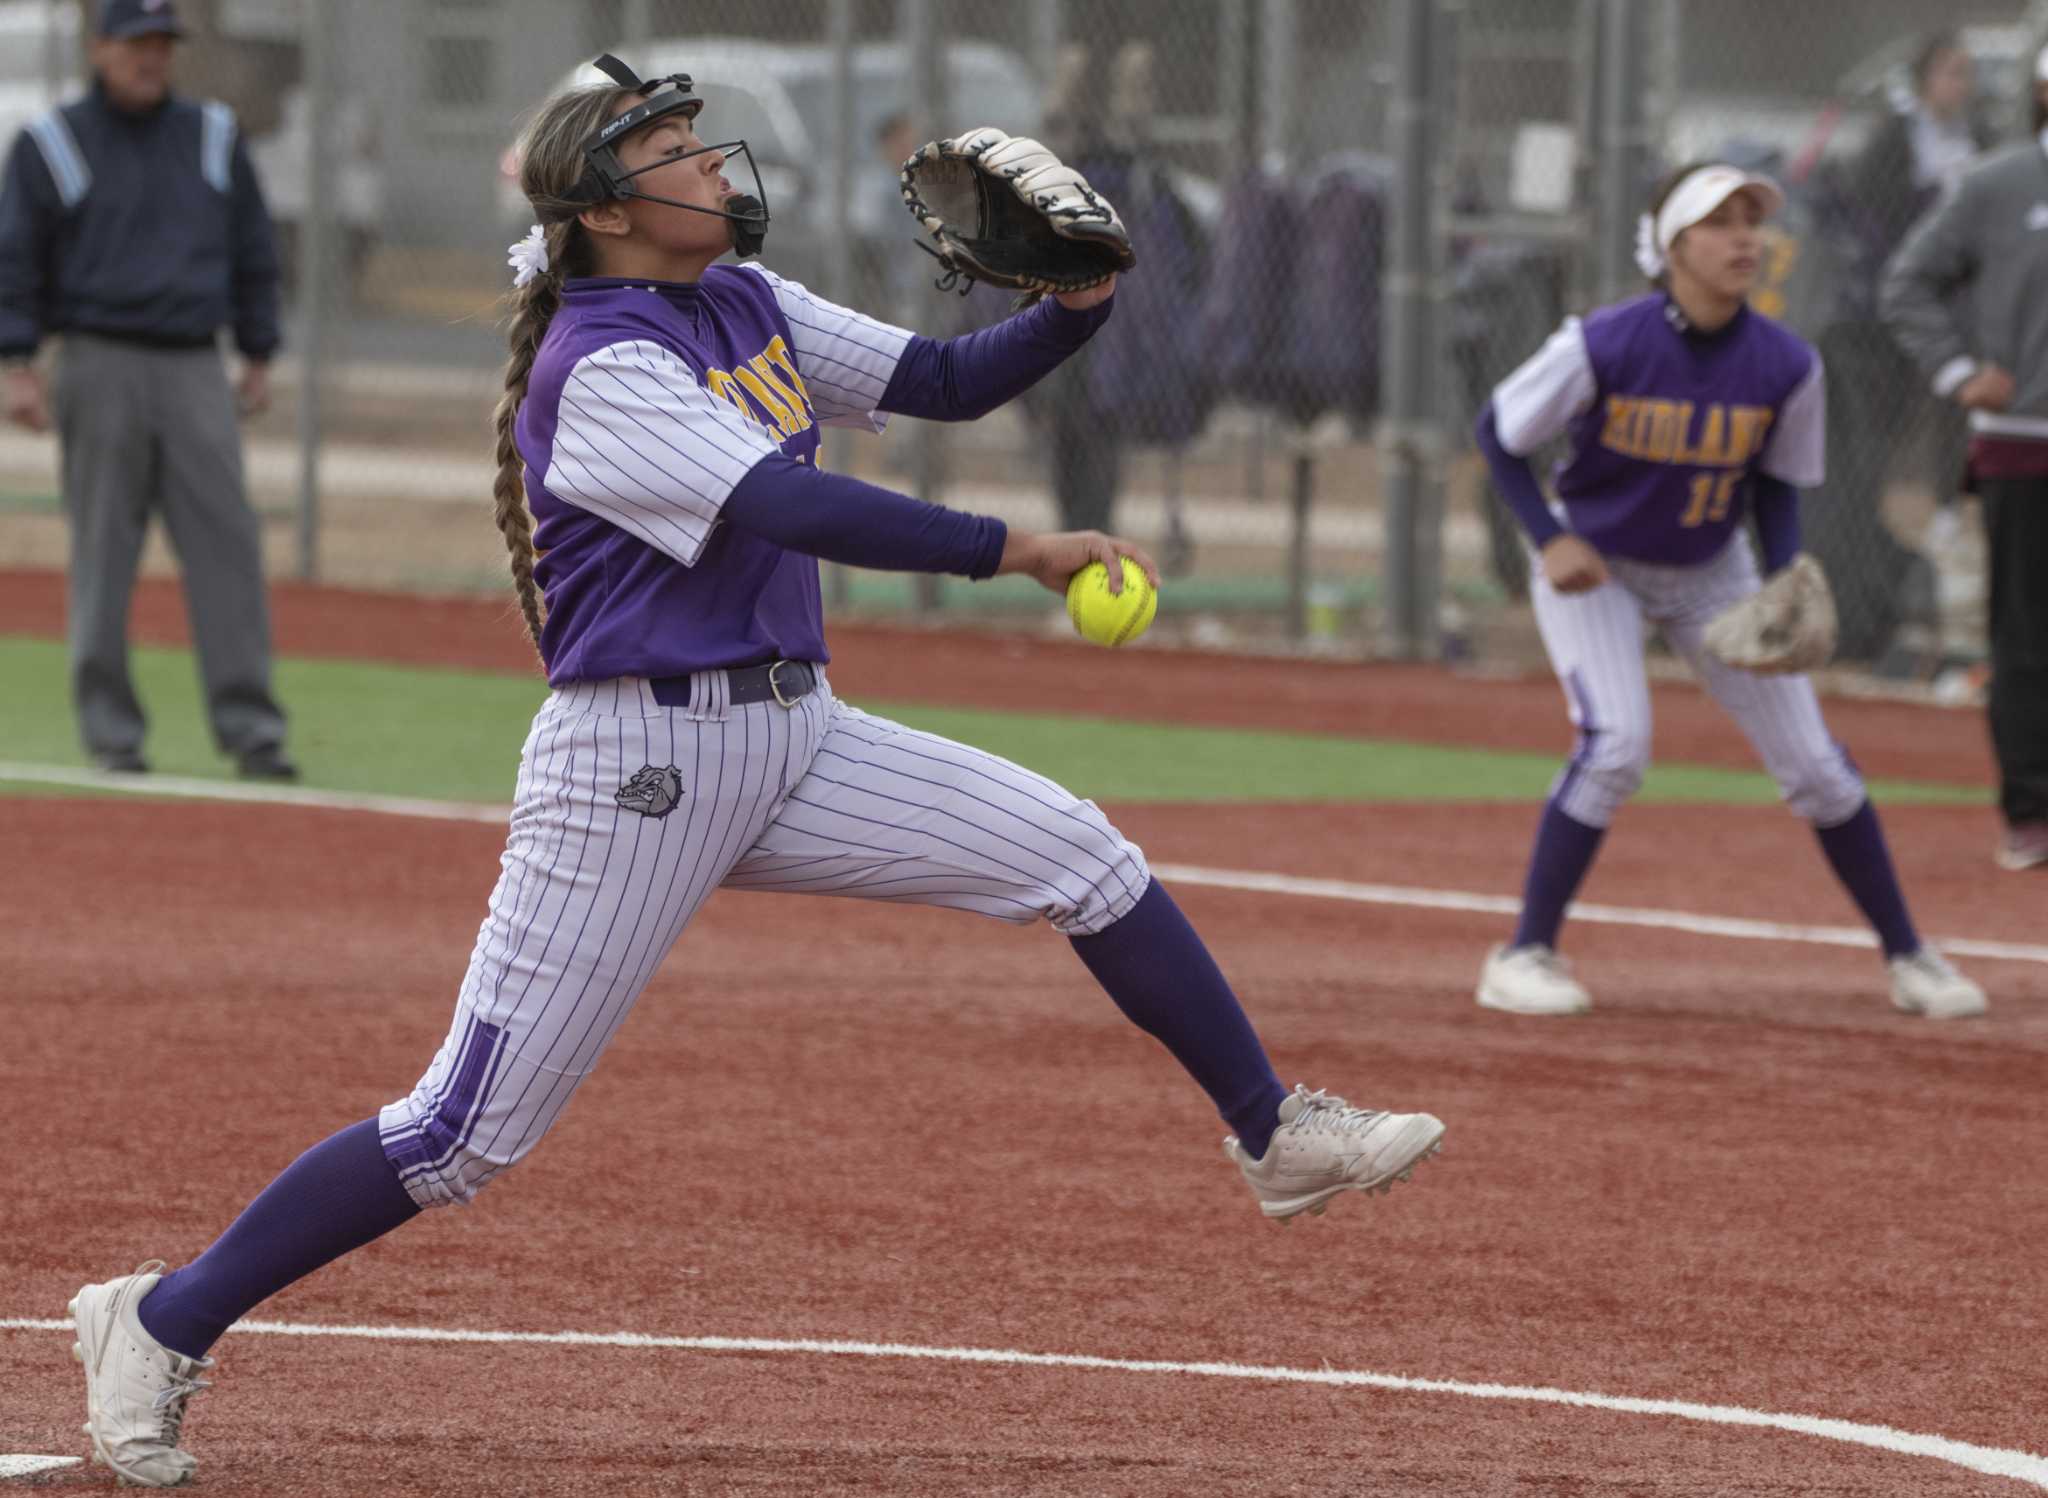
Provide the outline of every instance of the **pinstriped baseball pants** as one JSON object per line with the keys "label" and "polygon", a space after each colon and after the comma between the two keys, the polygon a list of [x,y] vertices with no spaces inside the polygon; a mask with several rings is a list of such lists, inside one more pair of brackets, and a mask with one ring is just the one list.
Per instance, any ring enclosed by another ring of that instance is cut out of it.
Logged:
{"label": "pinstriped baseball pants", "polygon": [[1588,826],[1605,827],[1640,784],[1651,757],[1652,712],[1644,654],[1647,627],[1654,624],[1745,733],[1792,811],[1821,828],[1837,825],[1853,815],[1866,797],[1862,779],[1826,727],[1811,680],[1805,675],[1758,675],[1725,665],[1707,654],[1702,643],[1707,623],[1725,608],[1759,589],[1760,579],[1748,544],[1738,535],[1718,556],[1703,565],[1662,566],[1608,557],[1609,581],[1583,594],[1560,595],[1535,567],[1531,594],[1536,620],[1579,738],[1574,754],[1551,787],[1551,797],[1568,816]]}
{"label": "pinstriped baseball pants", "polygon": [[467,1201],[490,1178],[528,1153],[567,1104],[696,910],[717,887],[841,896],[952,907],[1022,924],[1044,918],[1069,936],[1099,932],[1127,914],[1150,880],[1143,856],[1092,804],[999,757],[863,713],[836,700],[825,682],[795,706],[726,704],[722,671],[694,677],[689,708],[662,707],[639,679],[577,685],[554,692],[539,711],[524,749],[507,847],[443,1047],[412,1093],[380,1110],[383,1149],[422,1207]]}

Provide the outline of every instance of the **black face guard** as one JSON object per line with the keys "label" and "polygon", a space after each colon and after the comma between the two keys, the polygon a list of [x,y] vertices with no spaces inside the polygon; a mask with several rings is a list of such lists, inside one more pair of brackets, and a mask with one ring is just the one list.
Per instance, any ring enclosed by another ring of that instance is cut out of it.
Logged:
{"label": "black face guard", "polygon": [[[740,139],[662,158],[638,169],[627,169],[617,156],[617,144],[629,135],[681,110],[693,122],[704,102],[692,94],[693,82],[687,74],[676,74],[643,81],[624,63],[607,53],[594,64],[622,88],[639,93],[645,101],[606,122],[583,147],[588,168],[573,197],[584,202],[637,198],[726,219],[734,253],[742,258],[759,253],[770,217],[757,167],[746,142]],[[756,192],[730,196],[727,209],[711,209],[644,192],[631,185],[635,177],[676,161],[715,151],[723,153],[729,162],[735,156],[745,157]]]}

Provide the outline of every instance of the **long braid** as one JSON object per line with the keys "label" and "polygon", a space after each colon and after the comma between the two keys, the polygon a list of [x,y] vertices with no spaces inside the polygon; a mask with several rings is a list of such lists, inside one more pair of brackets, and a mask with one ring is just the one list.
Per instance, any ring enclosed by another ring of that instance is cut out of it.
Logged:
{"label": "long braid", "polygon": [[527,507],[523,478],[523,462],[514,441],[515,423],[540,344],[561,302],[560,264],[573,221],[551,225],[547,232],[551,267],[511,294],[512,312],[508,332],[509,358],[504,377],[504,391],[494,411],[497,471],[494,487],[495,519],[509,553],[510,569],[530,637],[539,651],[545,616],[540,591],[534,579],[535,552],[532,519]]}
{"label": "long braid", "polygon": [[548,101],[531,120],[520,141],[521,186],[545,228],[548,268],[508,294],[508,359],[503,392],[494,412],[497,471],[493,492],[496,524],[503,537],[522,614],[537,652],[540,648],[547,610],[533,573],[537,557],[523,477],[524,465],[514,440],[517,418],[539,350],[561,302],[564,279],[591,273],[592,250],[576,216],[591,200],[578,189],[586,168],[581,146],[624,96],[618,89],[580,89]]}

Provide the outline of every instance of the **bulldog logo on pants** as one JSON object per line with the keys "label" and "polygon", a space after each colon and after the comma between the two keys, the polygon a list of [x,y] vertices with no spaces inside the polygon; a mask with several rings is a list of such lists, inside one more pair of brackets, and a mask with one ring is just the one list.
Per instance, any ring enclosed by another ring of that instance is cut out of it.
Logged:
{"label": "bulldog logo on pants", "polygon": [[615,802],[624,809],[657,819],[667,816],[679,803],[683,794],[679,770],[673,765],[658,768],[648,764],[637,772],[615,794]]}

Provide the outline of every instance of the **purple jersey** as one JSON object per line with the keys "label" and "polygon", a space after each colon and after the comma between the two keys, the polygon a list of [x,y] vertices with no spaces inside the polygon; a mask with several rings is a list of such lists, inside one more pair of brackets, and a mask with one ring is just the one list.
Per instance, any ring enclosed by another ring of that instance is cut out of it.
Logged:
{"label": "purple jersey", "polygon": [[1709,335],[1688,331],[1668,297],[1654,292],[1568,320],[1543,348],[1495,389],[1492,405],[1502,447],[1523,458],[1559,435],[1568,434],[1572,451],[1556,473],[1556,489],[1571,529],[1603,553],[1668,565],[1697,565],[1719,554],[1744,516],[1753,474],[1767,474],[1799,487],[1816,486],[1823,477],[1825,398],[1821,361],[1812,346],[1769,318],[1745,307],[1727,327]]}
{"label": "purple jersey", "polygon": [[912,335],[823,301],[756,265],[710,267],[696,285],[597,278],[570,280],[536,358],[514,431],[535,524],[536,577],[548,605],[541,649],[552,685],[625,676],[663,677],[778,658],[827,661],[817,560],[721,523],[720,509],[733,488],[763,458],[776,453],[815,463],[821,421],[880,429],[876,408]]}

